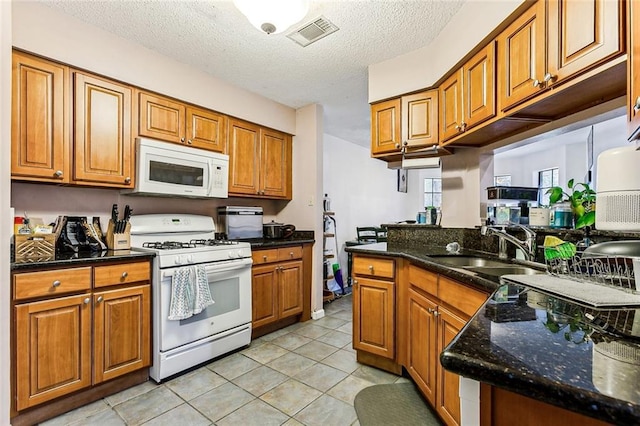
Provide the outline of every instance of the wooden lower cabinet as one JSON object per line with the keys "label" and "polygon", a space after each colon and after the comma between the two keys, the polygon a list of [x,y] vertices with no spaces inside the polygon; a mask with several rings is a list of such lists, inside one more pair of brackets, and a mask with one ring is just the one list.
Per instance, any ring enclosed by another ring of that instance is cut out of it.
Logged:
{"label": "wooden lower cabinet", "polygon": [[438,342],[436,351],[436,360],[435,360],[437,376],[436,383],[437,392],[436,399],[436,411],[447,425],[459,425],[461,416],[460,407],[459,387],[460,376],[445,370],[441,365],[439,361],[439,355],[464,326],[470,317],[463,318],[445,307],[441,305],[436,312],[438,313],[437,328],[437,338]]}
{"label": "wooden lower cabinet", "polygon": [[[86,267],[25,272],[15,272],[12,277],[13,285],[12,352],[15,368],[11,374],[14,385],[14,414],[82,390],[88,390],[101,383],[150,366],[151,336],[151,269],[149,261],[129,263],[134,270],[146,265],[146,273],[136,282],[130,285],[122,285],[117,281],[94,292],[92,272],[97,281],[101,281],[100,267]],[[28,284],[35,290],[26,292],[24,287]]]}
{"label": "wooden lower cabinet", "polygon": [[252,269],[252,328],[255,329],[272,324],[282,319],[301,314],[304,308],[304,273],[303,250],[301,246],[262,250],[254,250],[252,254],[254,265]]}
{"label": "wooden lower cabinet", "polygon": [[15,393],[16,409],[22,410],[87,387],[91,386],[91,307],[89,294],[84,294],[16,305],[14,313],[15,317],[16,387]]}
{"label": "wooden lower cabinet", "polygon": [[481,410],[480,426],[537,426],[541,425],[550,426],[604,426],[610,424],[605,422],[524,396],[485,384],[481,384],[480,390]]}
{"label": "wooden lower cabinet", "polygon": [[372,354],[391,359],[395,358],[395,305],[395,283],[381,280],[362,277],[358,277],[354,280],[353,303],[354,326],[353,335],[353,347],[357,350],[362,350]]}

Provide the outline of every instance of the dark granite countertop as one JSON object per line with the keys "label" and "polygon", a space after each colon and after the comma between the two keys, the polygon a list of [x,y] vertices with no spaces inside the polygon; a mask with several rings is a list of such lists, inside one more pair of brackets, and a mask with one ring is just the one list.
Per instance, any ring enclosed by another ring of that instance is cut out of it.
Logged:
{"label": "dark granite countertop", "polygon": [[[462,271],[439,264],[434,256],[447,254],[443,247],[405,248],[387,248],[386,242],[345,248],[351,252],[405,258],[457,280],[492,292],[492,295],[442,353],[440,360],[445,369],[466,377],[614,424],[640,424],[640,388],[636,385],[640,379],[640,309],[598,309],[586,307],[576,302],[517,285],[501,285],[497,279],[491,280],[467,274]],[[484,255],[472,250],[461,250],[461,255]]]}
{"label": "dark granite countertop", "polygon": [[293,237],[294,238],[280,239],[257,239],[247,240],[247,242],[250,242],[252,249],[262,249],[282,247],[304,244],[313,244],[315,241],[313,237],[309,238]]}
{"label": "dark granite countertop", "polygon": [[39,269],[66,266],[72,267],[84,264],[90,264],[103,262],[124,261],[139,258],[143,258],[150,259],[154,257],[154,253],[138,251],[133,250],[122,250],[114,251],[110,250],[99,252],[90,252],[90,251],[74,253],[56,253],[55,258],[51,260],[44,260],[40,261],[27,259],[11,262],[10,266],[12,271],[34,269]]}

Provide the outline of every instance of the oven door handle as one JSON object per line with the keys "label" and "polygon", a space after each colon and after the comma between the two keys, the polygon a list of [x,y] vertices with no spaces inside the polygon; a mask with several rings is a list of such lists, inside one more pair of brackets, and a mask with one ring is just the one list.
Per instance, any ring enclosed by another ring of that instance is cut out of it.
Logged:
{"label": "oven door handle", "polygon": [[[251,267],[252,263],[252,258],[244,258],[239,260],[232,260],[213,263],[203,265],[207,274],[212,273],[224,272],[238,269],[242,269],[247,267]],[[172,277],[174,273],[179,267],[175,268],[172,268],[162,271],[163,278]],[[197,265],[186,265],[182,267],[188,267],[195,266]]]}

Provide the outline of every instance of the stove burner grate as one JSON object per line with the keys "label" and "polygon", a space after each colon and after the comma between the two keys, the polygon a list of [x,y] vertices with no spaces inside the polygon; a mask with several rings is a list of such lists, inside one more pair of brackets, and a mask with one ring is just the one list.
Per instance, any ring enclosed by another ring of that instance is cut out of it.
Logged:
{"label": "stove burner grate", "polygon": [[227,240],[219,239],[194,239],[190,240],[190,244],[192,244],[200,246],[210,246],[231,245],[238,244],[238,242],[236,241]]}
{"label": "stove burner grate", "polygon": [[163,241],[165,242],[143,242],[142,247],[146,248],[168,250],[175,249],[192,248],[196,247],[196,244],[189,242]]}

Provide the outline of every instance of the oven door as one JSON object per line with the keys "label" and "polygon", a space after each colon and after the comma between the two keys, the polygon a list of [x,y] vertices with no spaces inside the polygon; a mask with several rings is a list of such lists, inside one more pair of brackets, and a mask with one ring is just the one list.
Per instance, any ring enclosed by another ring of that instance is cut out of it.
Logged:
{"label": "oven door", "polygon": [[251,322],[252,317],[251,300],[251,269],[252,259],[248,258],[205,264],[211,295],[215,303],[209,306],[200,313],[184,320],[168,320],[172,291],[172,279],[173,273],[177,268],[164,269],[160,271],[161,278],[160,282],[159,333],[159,350],[163,352],[216,334],[229,329]]}

